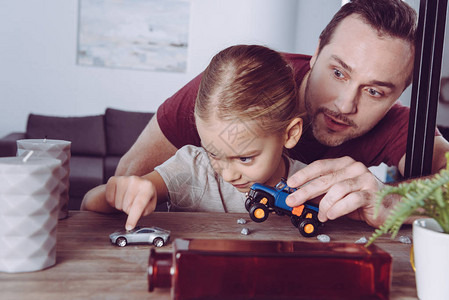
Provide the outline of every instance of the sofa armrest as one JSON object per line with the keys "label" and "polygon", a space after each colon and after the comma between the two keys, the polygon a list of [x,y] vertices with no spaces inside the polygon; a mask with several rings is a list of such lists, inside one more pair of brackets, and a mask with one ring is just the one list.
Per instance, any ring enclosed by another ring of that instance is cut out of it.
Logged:
{"label": "sofa armrest", "polygon": [[0,157],[15,156],[16,156],[17,150],[17,145],[16,141],[20,139],[24,139],[26,137],[24,132],[13,132],[15,133],[11,133],[4,137],[0,139]]}

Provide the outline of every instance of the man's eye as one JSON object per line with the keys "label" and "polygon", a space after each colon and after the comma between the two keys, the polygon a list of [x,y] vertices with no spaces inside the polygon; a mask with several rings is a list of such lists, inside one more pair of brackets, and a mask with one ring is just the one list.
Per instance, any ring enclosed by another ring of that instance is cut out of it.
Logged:
{"label": "man's eye", "polygon": [[383,94],[380,93],[376,90],[372,88],[368,88],[368,90],[367,90],[370,95],[375,97],[379,97]]}
{"label": "man's eye", "polygon": [[241,157],[239,158],[242,163],[249,163],[254,159],[251,157]]}
{"label": "man's eye", "polygon": [[342,72],[337,69],[334,69],[334,76],[338,78],[344,78],[344,76]]}

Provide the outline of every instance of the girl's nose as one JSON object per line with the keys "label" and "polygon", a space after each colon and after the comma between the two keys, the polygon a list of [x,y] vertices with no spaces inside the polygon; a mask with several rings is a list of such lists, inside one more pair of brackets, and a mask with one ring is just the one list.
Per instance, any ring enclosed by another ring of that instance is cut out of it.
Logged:
{"label": "girl's nose", "polygon": [[230,163],[228,163],[224,165],[223,166],[221,174],[222,178],[227,182],[232,182],[239,179],[240,177],[240,173],[232,167]]}

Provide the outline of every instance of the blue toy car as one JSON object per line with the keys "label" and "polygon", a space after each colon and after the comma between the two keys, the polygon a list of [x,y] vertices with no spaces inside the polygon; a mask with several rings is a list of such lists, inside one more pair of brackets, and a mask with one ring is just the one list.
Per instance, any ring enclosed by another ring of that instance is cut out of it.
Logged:
{"label": "blue toy car", "polygon": [[287,215],[291,217],[292,224],[296,227],[303,236],[308,237],[315,236],[317,233],[317,228],[323,225],[318,219],[318,207],[313,204],[305,204],[295,207],[288,206],[285,202],[287,196],[297,190],[289,187],[286,183],[286,181],[283,177],[280,182],[274,187],[269,186],[257,183],[252,185],[245,201],[245,206],[249,213],[251,219],[256,222],[262,222],[266,220],[270,212],[275,212],[280,215]]}

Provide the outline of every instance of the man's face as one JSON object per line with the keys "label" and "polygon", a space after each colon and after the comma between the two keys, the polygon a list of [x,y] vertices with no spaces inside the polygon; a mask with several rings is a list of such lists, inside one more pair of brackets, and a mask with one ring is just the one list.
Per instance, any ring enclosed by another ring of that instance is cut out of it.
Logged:
{"label": "man's face", "polygon": [[305,104],[312,126],[314,135],[320,143],[329,146],[338,146],[346,141],[363,135],[375,126],[385,115],[406,87],[406,82],[412,71],[413,67],[414,52],[413,45],[404,40],[387,36],[379,36],[377,31],[373,29],[356,16],[352,15],[346,18],[338,25],[329,44],[322,49],[319,55],[315,54],[311,61],[311,70],[307,83],[305,94]]}

